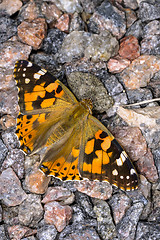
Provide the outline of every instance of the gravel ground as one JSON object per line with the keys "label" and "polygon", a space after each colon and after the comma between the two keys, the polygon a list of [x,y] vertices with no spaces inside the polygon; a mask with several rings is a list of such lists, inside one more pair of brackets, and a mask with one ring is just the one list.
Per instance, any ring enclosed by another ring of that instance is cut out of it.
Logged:
{"label": "gravel ground", "polygon": [[[20,0],[1,0],[0,5],[0,174],[0,240],[6,240],[10,239],[17,240],[102,240],[156,240],[160,239],[160,185],[159,181],[160,169],[160,111],[159,102],[142,103],[137,106],[125,107],[125,105],[160,98],[160,2],[155,0],[120,0],[116,1],[102,0],[41,0]],[[46,177],[38,168],[41,157],[43,153],[27,156],[19,148],[19,143],[15,133],[17,116],[19,111],[17,88],[13,75],[14,65],[17,60],[29,60],[44,68],[65,84],[75,95],[79,101],[89,97],[93,103],[93,115],[107,126],[129,155],[139,175],[140,182],[137,190],[129,192],[122,191],[106,182],[91,181],[87,180],[81,181],[70,181],[64,182],[52,177]]]}

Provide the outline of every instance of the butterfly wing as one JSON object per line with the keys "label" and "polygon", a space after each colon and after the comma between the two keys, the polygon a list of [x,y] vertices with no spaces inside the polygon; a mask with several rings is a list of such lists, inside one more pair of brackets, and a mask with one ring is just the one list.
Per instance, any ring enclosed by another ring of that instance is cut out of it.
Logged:
{"label": "butterfly wing", "polygon": [[73,94],[58,80],[44,69],[28,61],[22,60],[16,62],[14,72],[14,77],[17,83],[19,99],[20,112],[18,116],[16,133],[20,141],[21,147],[26,153],[36,152],[40,148],[45,145],[50,134],[50,128],[55,125],[63,119],[64,113],[71,108],[77,103],[77,101]]}
{"label": "butterfly wing", "polygon": [[[76,125],[72,127],[62,136],[61,136],[60,140],[51,145],[49,149],[48,148],[40,166],[40,169],[47,175],[51,175],[56,177],[62,180],[78,180],[82,179],[79,174],[78,167],[79,148],[82,130],[82,125],[77,123]],[[58,127],[52,134],[50,138],[52,142],[53,135],[57,135],[57,131],[59,131]],[[65,126],[63,126],[63,129],[65,129]]]}
{"label": "butterfly wing", "polygon": [[88,120],[84,124],[83,133],[81,141],[80,149],[79,162],[79,171],[80,175],[84,178],[89,178],[90,180],[94,180],[107,181],[112,184],[124,190],[128,190],[128,191],[136,189],[138,185],[138,176],[127,154],[106,127],[102,124],[95,118],[89,114]]}

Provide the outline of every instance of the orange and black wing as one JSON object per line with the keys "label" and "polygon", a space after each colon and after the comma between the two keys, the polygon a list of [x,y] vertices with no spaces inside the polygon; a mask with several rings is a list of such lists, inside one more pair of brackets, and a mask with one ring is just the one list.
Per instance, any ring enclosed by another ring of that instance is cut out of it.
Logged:
{"label": "orange and black wing", "polygon": [[77,101],[73,94],[58,80],[44,69],[28,61],[22,60],[16,62],[14,72],[14,77],[17,83],[19,100],[20,112],[17,119],[17,126],[16,133],[20,141],[21,147],[26,153],[34,152],[44,146],[47,140],[50,133],[50,128],[58,122],[63,118],[63,114],[66,110],[71,108]]}
{"label": "orange and black wing", "polygon": [[83,178],[87,178],[93,180],[107,181],[112,184],[124,190],[128,190],[128,191],[136,189],[138,186],[138,176],[136,172],[132,163],[127,154],[106,127],[97,120],[97,119],[90,115],[84,126],[80,148],[79,163],[79,170],[80,174]]}

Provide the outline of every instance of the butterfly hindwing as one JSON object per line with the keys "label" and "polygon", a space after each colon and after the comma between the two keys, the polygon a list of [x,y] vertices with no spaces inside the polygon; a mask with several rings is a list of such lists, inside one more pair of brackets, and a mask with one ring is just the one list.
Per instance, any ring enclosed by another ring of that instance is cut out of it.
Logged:
{"label": "butterfly hindwing", "polygon": [[116,186],[124,190],[132,190],[137,188],[138,182],[138,177],[136,172],[127,154],[113,136],[104,125],[101,124],[97,119],[90,115],[89,115],[88,119],[84,125],[83,133],[82,138],[80,149],[79,164],[79,171],[81,176],[85,178],[89,178],[90,180],[94,180],[107,181]]}
{"label": "butterfly hindwing", "polygon": [[[79,148],[81,136],[80,126],[76,125],[70,128],[69,128],[67,132],[61,136],[60,140],[50,145],[49,149],[47,150],[42,162],[40,166],[40,169],[47,175],[51,175],[63,180],[80,180],[81,178],[79,174],[78,168]],[[58,133],[60,129],[58,128],[52,133],[51,138],[52,139],[56,135],[58,130]],[[63,128],[64,130],[64,125]]]}

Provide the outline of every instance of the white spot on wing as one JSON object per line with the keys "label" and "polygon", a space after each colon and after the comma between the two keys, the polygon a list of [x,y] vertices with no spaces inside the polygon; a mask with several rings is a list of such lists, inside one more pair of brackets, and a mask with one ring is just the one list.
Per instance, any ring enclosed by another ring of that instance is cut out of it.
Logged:
{"label": "white spot on wing", "polygon": [[31,67],[33,64],[30,62],[28,62],[27,67]]}
{"label": "white spot on wing", "polygon": [[23,71],[26,71],[26,68],[23,68]]}
{"label": "white spot on wing", "polygon": [[132,175],[136,173],[134,169],[132,168],[130,171],[131,176]]}
{"label": "white spot on wing", "polygon": [[124,179],[124,177],[122,176],[119,177],[122,179]]}
{"label": "white spot on wing", "polygon": [[122,166],[123,164],[122,160],[121,159],[121,158],[117,159],[116,158],[116,162],[118,166]]}
{"label": "white spot on wing", "polygon": [[44,75],[47,71],[48,70],[42,69],[37,72],[41,75]]}
{"label": "white spot on wing", "polygon": [[25,82],[27,85],[30,81],[30,79],[29,78],[25,78]]}
{"label": "white spot on wing", "polygon": [[127,176],[126,175],[126,179],[129,179],[131,177]]}
{"label": "white spot on wing", "polygon": [[113,175],[116,176],[118,175],[118,172],[115,168],[112,172]]}
{"label": "white spot on wing", "polygon": [[42,76],[40,74],[36,73],[35,72],[34,77],[36,79],[38,79]]}
{"label": "white spot on wing", "polygon": [[125,151],[123,151],[120,156],[123,163],[126,161],[127,155]]}
{"label": "white spot on wing", "polygon": [[24,72],[22,76],[25,77],[26,75]]}

